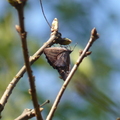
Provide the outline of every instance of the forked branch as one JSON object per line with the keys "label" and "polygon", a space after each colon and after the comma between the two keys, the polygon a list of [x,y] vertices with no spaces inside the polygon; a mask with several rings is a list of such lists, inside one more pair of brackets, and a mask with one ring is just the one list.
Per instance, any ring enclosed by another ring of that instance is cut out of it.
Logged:
{"label": "forked branch", "polygon": [[[29,78],[31,90],[32,98],[34,106],[36,113],[35,111],[37,118],[37,119],[42,120],[41,113],[40,115],[39,108],[37,100],[36,91],[34,81],[34,76],[32,75],[32,71],[30,67],[30,65],[38,59],[43,52],[43,49],[49,45],[51,45],[55,43],[52,41],[55,41],[58,28],[56,25],[52,26],[52,30],[51,28],[52,33],[50,38],[30,59],[29,58],[27,46],[27,42],[26,39],[27,33],[25,32],[24,23],[24,17],[23,10],[26,0],[20,1],[22,0],[9,0],[10,4],[16,8],[18,12],[19,20],[19,22],[20,26],[16,26],[16,28],[18,32],[20,35],[22,43],[24,57],[25,61],[25,65],[22,68],[17,74],[14,78],[10,83],[7,88],[0,100],[0,114],[3,111],[4,107],[7,102],[8,99],[12,92],[12,91],[19,80],[23,75],[26,71],[27,70]],[[55,18],[54,22],[56,20]],[[55,27],[55,31],[54,29]]]}
{"label": "forked branch", "polygon": [[62,96],[68,85],[72,77],[77,69],[84,58],[85,56],[86,58],[86,52],[88,52],[88,51],[92,45],[95,40],[99,38],[99,36],[95,28],[93,28],[91,32],[91,35],[89,40],[86,46],[80,55],[72,69],[69,74],[62,86],[56,98],[50,111],[46,119],[47,120],[52,120],[52,118],[55,112],[60,101]]}
{"label": "forked branch", "polygon": [[[29,62],[31,66],[35,61],[39,59],[39,58],[43,52],[44,48],[47,48],[45,47],[50,46],[57,42],[56,39],[57,41],[58,35],[58,20],[55,18],[53,21],[51,29],[51,35],[47,42],[43,44],[43,45],[34,55],[29,58]],[[23,76],[26,71],[26,66],[24,65],[15,76],[9,84],[6,89],[0,100],[0,113],[2,112],[12,92],[14,88],[20,79],[22,76],[23,78]],[[21,28],[18,26],[16,26],[16,30],[19,32]]]}
{"label": "forked branch", "polygon": [[[33,109],[25,109],[21,115],[14,120],[27,120],[31,118],[35,117],[36,113],[35,115],[35,110]],[[39,111],[42,112],[43,110],[43,108],[39,108]]]}
{"label": "forked branch", "polygon": [[36,90],[35,83],[35,77],[33,75],[32,70],[30,66],[29,59],[29,54],[27,44],[27,34],[25,30],[24,21],[24,5],[21,0],[21,3],[18,4],[18,7],[16,7],[18,13],[19,25],[21,25],[17,28],[19,28],[19,31],[18,31],[21,38],[22,49],[23,51],[24,60],[26,68],[26,69],[28,76],[30,87],[32,100],[35,111],[36,116],[37,120],[42,120],[42,118],[41,114],[39,110],[39,105],[38,103]]}

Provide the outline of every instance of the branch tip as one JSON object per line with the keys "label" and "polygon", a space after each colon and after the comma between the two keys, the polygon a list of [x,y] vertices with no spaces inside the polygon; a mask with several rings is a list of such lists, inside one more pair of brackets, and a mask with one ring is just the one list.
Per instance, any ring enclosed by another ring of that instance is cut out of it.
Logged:
{"label": "branch tip", "polygon": [[58,31],[58,19],[56,18],[55,17],[52,23],[51,30],[51,32]]}
{"label": "branch tip", "polygon": [[21,4],[24,6],[27,0],[8,0],[8,1],[11,5],[17,9],[18,9]]}
{"label": "branch tip", "polygon": [[91,37],[95,40],[99,38],[99,34],[97,32],[96,28],[93,28],[91,31]]}

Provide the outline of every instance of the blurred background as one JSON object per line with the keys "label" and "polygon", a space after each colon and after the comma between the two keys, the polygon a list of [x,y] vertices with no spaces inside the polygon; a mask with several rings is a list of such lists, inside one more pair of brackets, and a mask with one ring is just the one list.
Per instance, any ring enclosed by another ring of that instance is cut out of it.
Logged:
{"label": "blurred background", "polygon": [[[79,55],[79,50],[84,48],[88,41],[90,36],[91,29],[95,27],[100,35],[100,38],[95,42],[91,48],[92,54],[84,59],[84,60],[75,74],[70,83],[61,100],[57,110],[54,116],[53,120],[96,120],[116,120],[120,115],[120,48],[120,12],[120,1],[116,0],[89,0],[57,0],[53,1],[47,0],[43,0],[44,11],[51,25],[51,23],[54,18],[58,18],[59,22],[59,30],[62,34],[62,37],[66,37],[72,40],[71,49],[77,42],[77,45],[74,50],[71,54],[71,68],[75,62]],[[15,29],[15,27],[18,23],[18,18],[16,10],[5,0],[1,0],[0,3],[0,97],[1,97],[7,86],[15,75],[20,69],[24,63],[21,46],[21,42],[18,34]],[[42,55],[39,60],[35,62],[32,66],[33,73],[36,79],[36,86],[39,99],[39,103],[42,104],[45,100],[49,99],[51,103],[44,106],[44,110],[42,113],[44,120],[48,113],[63,82],[59,77],[58,72],[49,65],[44,55]],[[47,41],[50,35],[50,29],[45,20],[42,14],[40,5],[38,0],[28,0],[25,9],[25,25],[27,33],[27,37],[29,50],[29,54],[32,55]],[[28,94],[29,84],[28,79],[26,73],[18,83],[8,101],[2,113],[2,120],[12,120],[19,116],[25,108],[33,108],[30,95]]]}

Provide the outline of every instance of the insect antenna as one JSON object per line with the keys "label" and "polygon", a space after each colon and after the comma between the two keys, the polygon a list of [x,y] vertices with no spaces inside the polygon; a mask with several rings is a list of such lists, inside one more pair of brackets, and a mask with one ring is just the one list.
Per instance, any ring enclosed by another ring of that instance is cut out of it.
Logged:
{"label": "insect antenna", "polygon": [[70,47],[68,48],[72,51],[73,51],[78,43],[76,43],[72,49],[70,45],[69,45],[64,48],[66,48]]}
{"label": "insect antenna", "polygon": [[74,50],[78,43],[77,42],[74,46],[72,52]]}
{"label": "insect antenna", "polygon": [[46,15],[45,14],[44,9],[42,4],[42,0],[39,0],[40,2],[41,9],[43,14],[44,18],[51,29],[51,26],[47,19]]}

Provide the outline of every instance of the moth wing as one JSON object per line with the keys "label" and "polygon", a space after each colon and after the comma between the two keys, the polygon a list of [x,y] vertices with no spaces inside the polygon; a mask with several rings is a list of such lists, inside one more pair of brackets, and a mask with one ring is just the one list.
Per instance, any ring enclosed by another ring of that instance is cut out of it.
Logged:
{"label": "moth wing", "polygon": [[57,61],[56,60],[55,64],[57,67],[57,69],[60,75],[61,75],[60,78],[64,80],[66,80],[67,77],[70,71],[70,53],[73,51],[68,50],[66,51],[65,51],[59,55],[58,54]]}
{"label": "moth wing", "polygon": [[45,48],[44,50],[44,54],[45,54],[48,61],[50,65],[54,67],[55,68],[56,68],[56,64],[55,63],[58,59],[57,58],[63,51],[64,50],[66,49],[64,48],[55,47],[51,48]]}
{"label": "moth wing", "polygon": [[47,60],[51,61],[53,64],[56,60],[56,55],[52,52],[53,51],[47,48],[45,50],[44,48],[44,53],[46,56]]}
{"label": "moth wing", "polygon": [[49,63],[53,68],[58,70],[59,74],[60,74],[62,79],[65,80],[67,77],[69,73],[70,69],[69,65],[70,67],[70,54],[72,51],[65,48],[55,47],[52,48],[45,48],[44,50],[44,54],[45,54],[47,59]]}
{"label": "moth wing", "polygon": [[55,61],[55,66],[59,67],[57,68],[62,68],[66,71],[69,71],[70,60],[70,56],[69,56],[71,52],[69,51],[64,51],[58,55],[57,58],[56,63]]}

